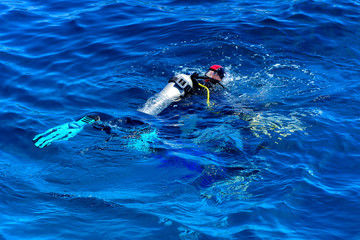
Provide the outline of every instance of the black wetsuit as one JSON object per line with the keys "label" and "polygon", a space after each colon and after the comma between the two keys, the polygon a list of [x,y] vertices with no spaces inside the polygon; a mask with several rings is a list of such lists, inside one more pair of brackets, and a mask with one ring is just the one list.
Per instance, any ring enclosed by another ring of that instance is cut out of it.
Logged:
{"label": "black wetsuit", "polygon": [[219,85],[225,88],[220,82],[221,81],[215,80],[217,79],[210,78],[206,76],[201,76],[197,73],[193,73],[190,77],[192,81],[193,85],[193,89],[194,91],[198,91],[200,88],[199,83],[205,86],[210,89],[214,88],[217,85]]}

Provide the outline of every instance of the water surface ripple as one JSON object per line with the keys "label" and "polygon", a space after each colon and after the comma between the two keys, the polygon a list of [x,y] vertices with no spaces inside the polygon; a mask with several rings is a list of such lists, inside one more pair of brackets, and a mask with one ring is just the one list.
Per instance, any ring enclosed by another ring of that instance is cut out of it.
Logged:
{"label": "water surface ripple", "polygon": [[[17,1],[0,1],[0,99],[1,103],[0,178],[0,239],[353,239],[359,239],[360,153],[357,144],[360,139],[359,113],[360,109],[360,33],[360,2],[340,0],[239,1],[165,0],[157,1],[83,0],[79,1],[57,0],[21,0]],[[137,111],[151,96],[160,91],[174,74],[206,71],[210,64],[222,64],[228,73],[224,81],[227,90],[211,92],[212,107],[207,109],[205,96],[195,95],[171,105],[157,117],[145,116]],[[89,127],[68,141],[55,143],[43,149],[36,148],[31,140],[38,133],[94,112],[102,113],[104,124],[111,125],[117,137]]]}

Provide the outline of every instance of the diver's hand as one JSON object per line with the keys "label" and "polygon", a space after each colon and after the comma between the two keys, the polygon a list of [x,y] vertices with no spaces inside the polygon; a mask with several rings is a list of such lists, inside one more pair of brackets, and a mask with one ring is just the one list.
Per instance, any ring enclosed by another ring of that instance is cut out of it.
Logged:
{"label": "diver's hand", "polygon": [[65,141],[73,137],[79,133],[83,128],[86,124],[90,124],[96,121],[92,118],[91,118],[87,116],[77,121],[72,122],[63,124],[50,129],[45,132],[41,134],[36,135],[33,140],[35,144],[36,147],[42,148],[47,146],[56,141]]}

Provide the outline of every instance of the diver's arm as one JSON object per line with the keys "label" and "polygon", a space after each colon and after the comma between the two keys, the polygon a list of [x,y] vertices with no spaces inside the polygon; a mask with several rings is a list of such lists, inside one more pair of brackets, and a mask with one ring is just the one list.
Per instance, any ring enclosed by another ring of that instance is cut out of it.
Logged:
{"label": "diver's arm", "polygon": [[193,84],[193,90],[195,91],[199,88],[199,84],[198,77],[199,79],[199,74],[195,72],[196,73],[193,73],[190,77]]}
{"label": "diver's arm", "polygon": [[93,125],[95,122],[100,120],[100,117],[97,115],[88,115],[76,121],[71,122],[60,125],[50,129],[45,132],[41,134],[36,135],[33,139],[33,143],[34,142],[36,147],[42,148],[47,146],[56,141],[65,141],[75,136],[87,125]]}

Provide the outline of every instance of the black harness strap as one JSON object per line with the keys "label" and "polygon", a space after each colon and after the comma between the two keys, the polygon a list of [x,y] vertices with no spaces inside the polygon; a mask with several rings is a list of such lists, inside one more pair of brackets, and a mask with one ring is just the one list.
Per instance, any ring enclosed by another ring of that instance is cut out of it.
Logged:
{"label": "black harness strap", "polygon": [[176,77],[176,76],[172,78],[169,80],[169,84],[170,82],[174,82],[179,88],[184,90],[186,94],[191,92],[192,87],[190,85],[186,80],[180,77]]}

